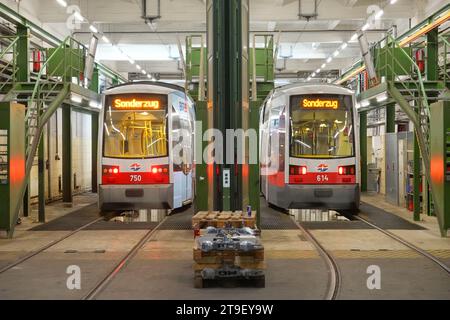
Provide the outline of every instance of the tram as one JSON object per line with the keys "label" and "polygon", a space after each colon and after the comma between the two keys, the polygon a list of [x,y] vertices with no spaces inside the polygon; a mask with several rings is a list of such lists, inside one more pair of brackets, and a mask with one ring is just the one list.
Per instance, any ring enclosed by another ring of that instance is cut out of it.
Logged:
{"label": "tram", "polygon": [[266,100],[261,110],[260,117],[261,188],[267,202],[275,206],[286,209],[326,209],[347,212],[353,214],[358,212],[360,201],[360,176],[359,133],[357,129],[358,115],[356,111],[354,94],[351,90],[330,84],[292,84],[275,89]]}
{"label": "tram", "polygon": [[98,155],[99,163],[98,171],[99,207],[101,211],[114,210],[162,209],[173,210],[189,204],[194,200],[194,144],[195,112],[193,100],[186,94],[183,88],[174,85],[156,82],[134,82],[113,87],[104,92],[103,107],[99,119],[100,127]]}

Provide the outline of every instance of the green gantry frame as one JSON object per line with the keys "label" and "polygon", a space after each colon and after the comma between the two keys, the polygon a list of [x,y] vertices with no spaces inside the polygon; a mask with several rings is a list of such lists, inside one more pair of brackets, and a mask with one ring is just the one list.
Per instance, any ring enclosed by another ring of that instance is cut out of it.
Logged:
{"label": "green gantry frame", "polygon": [[[420,203],[421,161],[423,164],[423,173],[426,177],[427,185],[423,191],[427,193],[425,199],[433,199],[435,186],[431,183],[430,160],[430,135],[431,114],[430,105],[439,99],[438,97],[445,89],[450,87],[448,68],[450,64],[449,58],[450,52],[450,47],[448,34],[439,34],[437,26],[420,36],[426,40],[418,43],[411,41],[408,47],[402,46],[409,39],[419,40],[414,35],[423,28],[437,20],[443,23],[443,17],[450,17],[450,6],[449,4],[416,27],[395,40],[389,35],[371,48],[378,77],[385,79],[382,83],[358,94],[357,100],[364,105],[359,109],[360,117],[362,164],[362,190],[367,191],[367,173],[366,156],[363,150],[367,150],[367,135],[365,131],[367,127],[367,111],[382,107],[386,108],[386,132],[395,132],[395,107],[397,103],[402,110],[414,124],[415,129],[413,174],[414,178],[414,217],[416,221],[420,220]],[[443,205],[434,202],[434,211],[438,217],[442,235],[446,234],[446,221],[450,220],[449,213],[443,214]],[[426,63],[426,69],[423,73],[414,60],[414,54],[417,49],[425,49]],[[343,75],[341,79],[345,79],[363,65],[359,62],[354,68]],[[386,93],[388,97],[381,102],[376,99]],[[439,63],[441,54],[443,63]],[[428,196],[428,187],[432,193]],[[403,79],[410,76],[408,80]]]}
{"label": "green gantry frame", "polygon": [[[18,198],[25,199],[9,204],[14,207],[15,216],[9,226],[3,226],[11,238],[13,235],[16,221],[22,206],[25,217],[29,211],[29,177],[35,155],[38,155],[38,179],[39,221],[45,222],[45,181],[44,142],[42,138],[43,129],[56,110],[61,107],[63,112],[63,201],[72,202],[72,190],[71,124],[71,109],[92,114],[92,189],[95,193],[97,186],[97,152],[98,116],[99,109],[91,106],[91,102],[100,103],[99,86],[99,77],[103,76],[111,79],[114,85],[128,81],[119,74],[99,63],[94,63],[94,72],[92,81],[87,88],[84,79],[85,58],[88,51],[86,47],[70,36],[62,41],[3,4],[0,4],[0,16],[16,26],[16,35],[0,36],[0,40],[4,46],[0,54],[0,59],[4,63],[0,67],[1,73],[8,75],[0,83],[0,94],[4,95],[3,102],[14,101],[26,106],[25,122],[26,156],[25,180],[20,190]],[[33,50],[47,51],[39,73],[32,72],[29,68],[30,55],[32,50],[30,43],[30,35],[35,36],[52,47],[47,49],[39,48]],[[77,104],[69,98],[74,94],[83,100]],[[7,55],[12,59],[4,59]]]}

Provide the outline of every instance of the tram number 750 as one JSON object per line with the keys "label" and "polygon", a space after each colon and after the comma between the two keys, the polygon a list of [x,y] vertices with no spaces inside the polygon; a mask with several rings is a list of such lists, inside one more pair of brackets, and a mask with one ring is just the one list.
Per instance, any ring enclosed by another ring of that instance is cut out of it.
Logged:
{"label": "tram number 750", "polygon": [[130,175],[130,182],[141,182],[142,180],[142,176],[140,175]]}
{"label": "tram number 750", "polygon": [[326,175],[320,174],[322,175],[317,175],[317,182],[320,183],[329,182],[329,178],[328,175]]}

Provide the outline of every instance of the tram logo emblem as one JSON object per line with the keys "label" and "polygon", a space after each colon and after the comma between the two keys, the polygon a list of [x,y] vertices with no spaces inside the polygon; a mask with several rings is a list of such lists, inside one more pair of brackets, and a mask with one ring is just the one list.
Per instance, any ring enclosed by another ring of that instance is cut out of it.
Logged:
{"label": "tram logo emblem", "polygon": [[129,167],[132,171],[136,172],[140,171],[142,167],[139,163],[134,163]]}
{"label": "tram logo emblem", "polygon": [[322,164],[318,165],[318,171],[321,172],[326,172],[330,169],[329,168],[327,164]]}

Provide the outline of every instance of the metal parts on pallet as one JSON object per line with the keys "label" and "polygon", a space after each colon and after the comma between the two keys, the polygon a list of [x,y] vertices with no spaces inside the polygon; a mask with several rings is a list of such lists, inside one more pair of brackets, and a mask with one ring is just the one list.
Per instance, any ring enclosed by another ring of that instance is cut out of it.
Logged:
{"label": "metal parts on pallet", "polygon": [[262,249],[263,247],[260,241],[253,230],[249,228],[238,228],[240,229],[233,228],[219,229],[212,227],[206,228],[206,234],[198,238],[197,241],[198,247],[204,252],[218,251],[233,250],[247,252]]}
{"label": "metal parts on pallet", "polygon": [[264,270],[245,269],[241,269],[240,267],[233,266],[229,266],[225,265],[224,267],[219,269],[205,268],[201,273],[203,279],[207,280],[211,280],[225,278],[235,278],[242,277],[240,278],[250,279],[264,276]]}

